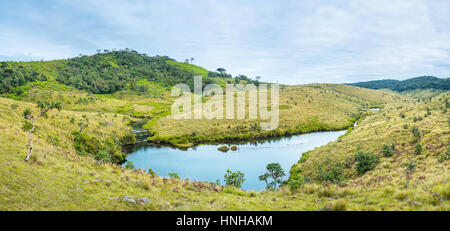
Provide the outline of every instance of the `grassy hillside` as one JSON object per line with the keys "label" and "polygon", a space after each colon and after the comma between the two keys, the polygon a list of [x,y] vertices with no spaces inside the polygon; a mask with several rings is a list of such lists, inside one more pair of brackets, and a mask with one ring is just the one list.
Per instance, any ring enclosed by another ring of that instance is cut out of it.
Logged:
{"label": "grassy hillside", "polygon": [[[140,170],[130,170],[116,165],[100,162],[89,156],[80,156],[74,148],[72,132],[78,128],[70,122],[72,117],[77,120],[83,120],[83,115],[89,118],[89,126],[85,132],[105,140],[110,136],[124,134],[129,129],[124,125],[130,117],[111,113],[78,112],[72,111],[50,112],[49,117],[38,120],[38,128],[34,137],[36,147],[30,163],[23,161],[26,151],[25,133],[21,129],[21,111],[27,107],[35,107],[31,104],[0,97],[0,149],[0,194],[3,199],[0,205],[0,210],[319,210],[449,210],[449,200],[450,190],[448,170],[449,113],[444,111],[446,106],[444,101],[450,99],[448,94],[428,102],[418,103],[414,105],[402,104],[387,105],[379,112],[367,116],[350,132],[336,141],[303,155],[299,164],[293,166],[291,180],[302,179],[302,183],[292,188],[289,184],[274,192],[265,191],[261,192],[244,191],[231,187],[223,187],[207,183],[174,179],[166,179],[151,175]],[[352,157],[358,149],[382,156],[381,152],[382,144],[395,144],[394,154],[390,157],[381,157],[375,168],[362,175],[356,173],[354,164],[351,160],[345,168],[346,160]],[[317,177],[319,168],[326,172],[337,163],[342,163],[343,178],[338,182],[324,181]],[[422,135],[420,141],[414,141],[414,135],[410,132],[413,126],[418,127]],[[421,154],[417,155],[414,148],[417,143],[422,144],[423,150]],[[408,166],[410,162],[416,164],[410,171]],[[129,202],[130,197],[138,203]],[[52,137],[58,137],[57,143]]]}
{"label": "grassy hillside", "polygon": [[279,99],[280,107],[279,126],[277,130],[265,131],[260,129],[261,119],[250,120],[247,112],[245,120],[235,119],[219,119],[175,120],[169,115],[156,121],[152,120],[145,127],[153,132],[156,136],[150,137],[150,141],[166,143],[181,146],[188,146],[204,142],[230,141],[245,140],[251,141],[257,139],[317,131],[344,129],[352,125],[359,116],[370,108],[379,107],[386,103],[403,100],[408,101],[408,99],[393,93],[371,90],[336,84],[312,84],[314,85],[291,86],[280,86],[280,94]]}
{"label": "grassy hillside", "polygon": [[[397,93],[336,84],[315,84],[295,86],[280,86],[280,114],[279,129],[264,132],[260,126],[260,120],[209,120],[173,120],[170,115],[171,106],[176,98],[170,96],[171,85],[181,82],[191,84],[193,76],[199,74],[207,78],[207,83],[216,83],[223,87],[226,83],[259,83],[244,76],[232,77],[226,74],[210,72],[200,66],[177,62],[167,57],[149,57],[130,50],[100,53],[92,56],[81,56],[73,59],[38,62],[1,62],[0,68],[0,162],[0,210],[400,210],[449,210],[450,185],[449,180],[450,96],[447,90],[414,90]],[[201,143],[230,141],[237,142],[254,141],[264,138],[316,131],[348,128],[348,132],[336,141],[303,154],[298,153],[300,161],[291,168],[289,180],[278,191],[246,191],[205,182],[163,178],[140,170],[129,169],[113,163],[121,163],[123,156],[120,149],[123,144],[135,142],[129,126],[133,121],[147,121],[144,127],[151,131],[150,141],[186,147]],[[33,134],[34,150],[29,162],[24,161],[27,149],[26,134],[23,130],[23,111],[28,107],[37,112],[36,103],[40,100],[57,101],[62,103],[62,111],[52,111],[37,120],[36,130]],[[203,97],[202,101],[207,102],[211,97]],[[357,119],[359,125],[351,127]],[[381,108],[371,112],[370,108]]]}
{"label": "grassy hillside", "polygon": [[[391,104],[380,111],[361,120],[358,126],[352,129],[337,141],[303,154],[298,164],[294,165],[291,170],[291,183],[302,182],[323,182],[323,184],[334,184],[337,195],[349,191],[352,196],[346,195],[342,196],[341,202],[347,204],[356,203],[358,209],[374,208],[372,209],[431,210],[437,209],[444,210],[449,210],[450,188],[449,162],[450,154],[450,118],[448,101],[450,97],[449,93],[445,93],[425,102],[410,104]],[[378,160],[373,170],[359,173],[358,168],[362,162],[357,159],[357,152],[370,153],[375,155]],[[308,190],[315,185],[310,183],[300,187],[300,191]],[[359,194],[356,198],[352,194]]]}

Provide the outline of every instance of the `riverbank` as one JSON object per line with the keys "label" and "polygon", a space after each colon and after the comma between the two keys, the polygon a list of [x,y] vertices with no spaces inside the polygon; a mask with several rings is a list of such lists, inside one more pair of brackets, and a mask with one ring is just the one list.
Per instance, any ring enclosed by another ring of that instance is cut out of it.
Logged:
{"label": "riverbank", "polygon": [[193,147],[204,144],[239,144],[263,142],[272,139],[315,132],[334,131],[338,131],[347,129],[353,126],[357,118],[353,118],[341,126],[333,126],[315,121],[311,121],[305,124],[300,125],[294,128],[286,129],[279,129],[267,131],[250,132],[246,133],[222,135],[218,136],[207,136],[203,135],[187,136],[179,136],[163,137],[156,135],[148,137],[148,142],[157,145],[166,145],[182,149]]}

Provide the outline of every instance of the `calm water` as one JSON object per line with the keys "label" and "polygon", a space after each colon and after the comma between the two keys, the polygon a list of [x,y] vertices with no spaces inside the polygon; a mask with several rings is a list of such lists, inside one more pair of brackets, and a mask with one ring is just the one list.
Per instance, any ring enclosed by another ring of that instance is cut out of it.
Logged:
{"label": "calm water", "polygon": [[218,178],[223,185],[223,179],[227,168],[234,171],[239,170],[245,174],[245,181],[242,188],[248,190],[261,190],[265,188],[265,183],[258,180],[258,176],[265,173],[267,164],[274,162],[280,163],[287,176],[291,166],[298,161],[302,153],[328,143],[335,140],[341,135],[345,134],[345,131],[334,131],[330,132],[319,132],[292,136],[276,140],[267,141],[261,144],[245,144],[237,145],[238,151],[229,151],[225,153],[216,149],[222,145],[203,145],[185,150],[181,150],[169,147],[163,147],[147,146],[139,147],[127,157],[127,161],[133,161],[136,167],[146,170],[150,168],[160,176],[168,176],[168,172],[177,172],[181,178],[188,178],[192,180],[215,182]]}

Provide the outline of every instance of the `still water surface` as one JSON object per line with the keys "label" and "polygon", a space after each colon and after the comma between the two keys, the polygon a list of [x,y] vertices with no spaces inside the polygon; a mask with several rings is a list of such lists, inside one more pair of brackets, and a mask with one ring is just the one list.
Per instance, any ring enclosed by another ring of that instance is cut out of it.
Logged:
{"label": "still water surface", "polygon": [[138,147],[128,155],[127,160],[133,161],[136,167],[146,170],[150,168],[160,176],[168,176],[168,173],[177,172],[181,178],[188,178],[192,180],[214,182],[219,179],[222,185],[226,168],[235,171],[239,170],[245,174],[245,181],[242,188],[248,190],[261,190],[265,188],[265,183],[258,180],[258,176],[266,172],[266,164],[276,162],[280,163],[286,174],[289,175],[289,171],[291,166],[298,161],[302,153],[323,145],[335,140],[347,131],[318,132],[298,135],[294,136],[271,140],[258,144],[239,144],[237,151],[229,151],[225,153],[218,150],[221,145],[203,145],[185,150],[181,150],[170,147],[142,146]]}

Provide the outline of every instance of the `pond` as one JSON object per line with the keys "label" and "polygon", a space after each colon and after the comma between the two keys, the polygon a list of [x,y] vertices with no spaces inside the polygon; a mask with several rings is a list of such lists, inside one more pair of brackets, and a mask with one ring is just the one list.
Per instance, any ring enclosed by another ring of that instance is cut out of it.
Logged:
{"label": "pond", "polygon": [[347,131],[341,131],[319,132],[296,135],[267,141],[257,144],[237,144],[238,149],[235,151],[222,152],[217,149],[223,145],[203,145],[191,148],[187,150],[182,150],[171,147],[162,147],[146,145],[141,145],[129,148],[127,160],[133,162],[136,167],[147,171],[150,167],[159,176],[167,177],[169,173],[176,173],[183,179],[187,178],[192,180],[214,182],[214,184],[218,178],[223,185],[224,176],[227,168],[233,171],[239,170],[245,174],[245,180],[241,188],[248,190],[263,190],[265,187],[265,183],[258,180],[258,176],[265,173],[267,164],[275,162],[280,163],[286,174],[286,180],[291,166],[298,161],[302,153],[323,145],[335,140]]}

